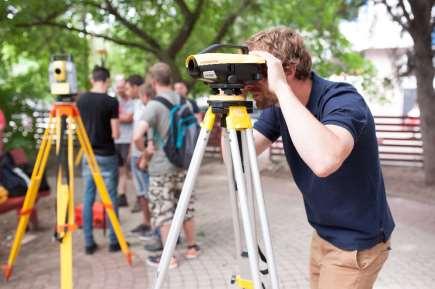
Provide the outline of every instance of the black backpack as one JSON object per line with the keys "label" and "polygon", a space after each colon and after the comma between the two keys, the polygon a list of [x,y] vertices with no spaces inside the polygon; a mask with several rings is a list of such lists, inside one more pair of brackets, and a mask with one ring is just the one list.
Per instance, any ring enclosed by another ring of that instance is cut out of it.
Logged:
{"label": "black backpack", "polygon": [[[32,169],[30,166],[26,165],[17,166],[14,161],[12,155],[7,151],[0,159],[0,184],[6,188],[8,192],[10,197],[18,197],[23,196],[26,194],[28,187],[28,182],[30,181],[30,177],[32,173]],[[44,175],[42,178],[39,189],[39,193],[41,191],[49,190],[50,188]]]}
{"label": "black backpack", "polygon": [[27,184],[26,180],[15,171],[16,167],[13,160],[11,154],[7,153],[2,156],[0,163],[0,184],[6,188],[8,192],[10,197],[16,197],[25,195],[27,190]]}
{"label": "black backpack", "polygon": [[179,168],[188,169],[195,147],[198,137],[200,129],[197,120],[192,111],[185,98],[180,95],[180,103],[175,105],[173,104],[165,98],[158,96],[151,99],[162,103],[169,111],[169,127],[167,140],[163,147],[166,156],[172,164]]}

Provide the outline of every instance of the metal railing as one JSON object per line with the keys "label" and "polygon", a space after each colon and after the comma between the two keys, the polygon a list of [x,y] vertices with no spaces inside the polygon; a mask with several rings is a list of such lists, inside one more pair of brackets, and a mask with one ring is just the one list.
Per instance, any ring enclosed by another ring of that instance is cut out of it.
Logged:
{"label": "metal railing", "polygon": [[[419,117],[398,116],[385,116],[379,115],[374,117],[376,128],[376,133],[378,144],[380,160],[383,164],[390,165],[400,165],[423,166],[423,150],[421,134],[420,119]],[[269,156],[272,161],[276,161],[282,159],[284,155],[283,143],[280,137],[271,147]]]}

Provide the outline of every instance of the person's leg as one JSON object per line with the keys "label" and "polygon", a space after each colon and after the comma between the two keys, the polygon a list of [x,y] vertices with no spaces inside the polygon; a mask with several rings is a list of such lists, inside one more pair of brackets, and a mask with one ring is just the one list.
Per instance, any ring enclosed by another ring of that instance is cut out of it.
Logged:
{"label": "person's leg", "polygon": [[85,241],[85,247],[89,248],[93,247],[95,243],[93,236],[93,210],[92,210],[95,199],[96,192],[96,188],[90,171],[88,165],[85,160],[83,163],[83,175],[85,184],[85,189],[83,197],[83,209],[82,213],[83,221],[83,230]]}
{"label": "person's leg", "polygon": [[[111,200],[113,208],[117,216],[119,216],[118,211],[118,207],[116,202],[117,198],[118,171],[117,158],[116,156],[105,156],[103,157],[98,157],[97,160],[98,166],[99,164],[101,174],[104,180],[105,185]],[[118,245],[118,241],[113,229],[111,222],[109,220],[109,241],[111,246],[115,246]]]}
{"label": "person's leg", "polygon": [[378,275],[389,254],[389,242],[384,243],[382,242],[369,249],[360,251],[346,251],[338,248],[326,241],[320,238],[321,250],[325,253],[321,261],[318,286],[319,289],[339,288],[342,289],[372,289]]}
{"label": "person's leg", "polygon": [[[154,228],[160,228],[161,243],[165,244],[169,231],[171,221],[172,221],[174,209],[174,197],[172,193],[172,186],[171,182],[173,178],[172,174],[166,174],[159,176],[150,176],[150,187],[149,191],[150,199],[151,223]],[[161,255],[151,256],[147,258],[147,264],[155,267],[159,265]],[[176,260],[173,256],[169,268],[174,268],[178,266]]]}
{"label": "person's leg", "polygon": [[[187,246],[187,250],[184,256],[190,259],[195,258],[198,256],[200,249],[196,241],[196,234],[194,216],[194,208],[195,196],[193,191],[186,211],[185,218],[183,224],[183,229],[186,240]],[[175,189],[174,193],[175,197],[175,206],[177,206],[178,202],[184,182],[186,174],[186,171],[179,171],[175,177]]]}
{"label": "person's leg", "polygon": [[150,226],[150,221],[149,200],[148,202],[149,194],[149,177],[148,173],[140,170],[137,166],[137,162],[139,157],[135,156],[131,156],[131,169],[134,183],[136,191],[137,199],[140,207],[143,214],[143,224]]}
{"label": "person's leg", "polygon": [[128,204],[126,194],[126,193],[128,170],[127,171],[128,162],[129,144],[117,144],[116,146],[119,159],[118,162],[119,167],[118,170],[118,181],[117,190],[118,196],[117,198],[118,206],[126,207]]}
{"label": "person's leg", "polygon": [[309,271],[310,283],[310,288],[313,289],[318,289],[319,287],[320,265],[321,265],[322,253],[320,246],[319,237],[316,232],[313,232],[310,251]]}
{"label": "person's leg", "polygon": [[150,221],[151,217],[149,207],[149,176],[147,172],[141,172],[141,173],[143,184],[141,195],[139,197],[139,203],[143,212],[144,224],[150,225]]}

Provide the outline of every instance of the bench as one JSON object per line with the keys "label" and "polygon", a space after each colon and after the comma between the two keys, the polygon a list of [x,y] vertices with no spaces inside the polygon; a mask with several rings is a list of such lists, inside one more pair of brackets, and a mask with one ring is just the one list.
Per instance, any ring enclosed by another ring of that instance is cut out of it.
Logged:
{"label": "bench", "polygon": [[[20,212],[24,202],[25,196],[19,197],[12,197],[7,199],[4,203],[0,204],[0,214],[2,214],[16,209],[17,216],[20,217]],[[27,158],[23,149],[18,148],[16,149],[12,149],[10,152],[16,165],[23,165],[28,163]],[[36,202],[34,208],[30,217],[30,221],[33,227],[33,228],[37,229],[39,225],[36,204]],[[37,202],[39,198],[49,196],[50,192],[49,190],[45,191],[38,192]]]}

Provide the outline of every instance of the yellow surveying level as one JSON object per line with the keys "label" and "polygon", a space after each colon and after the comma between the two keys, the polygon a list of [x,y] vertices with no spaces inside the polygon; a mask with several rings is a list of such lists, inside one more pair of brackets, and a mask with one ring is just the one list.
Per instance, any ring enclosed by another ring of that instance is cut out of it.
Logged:
{"label": "yellow surveying level", "polygon": [[107,214],[110,220],[122,251],[125,255],[130,266],[132,261],[132,255],[124,238],[120,225],[98,166],[87,134],[76,106],[70,102],[56,102],[51,110],[47,128],[44,133],[23,206],[21,210],[19,222],[12,248],[6,265],[3,266],[3,272],[7,281],[12,275],[12,268],[18,255],[28,222],[34,206],[53,140],[56,145],[56,155],[58,159],[57,178],[57,216],[55,236],[60,243],[60,259],[61,289],[73,289],[72,266],[72,233],[76,228],[74,213],[74,160],[73,137],[75,132],[81,147],[87,160],[94,180]]}

